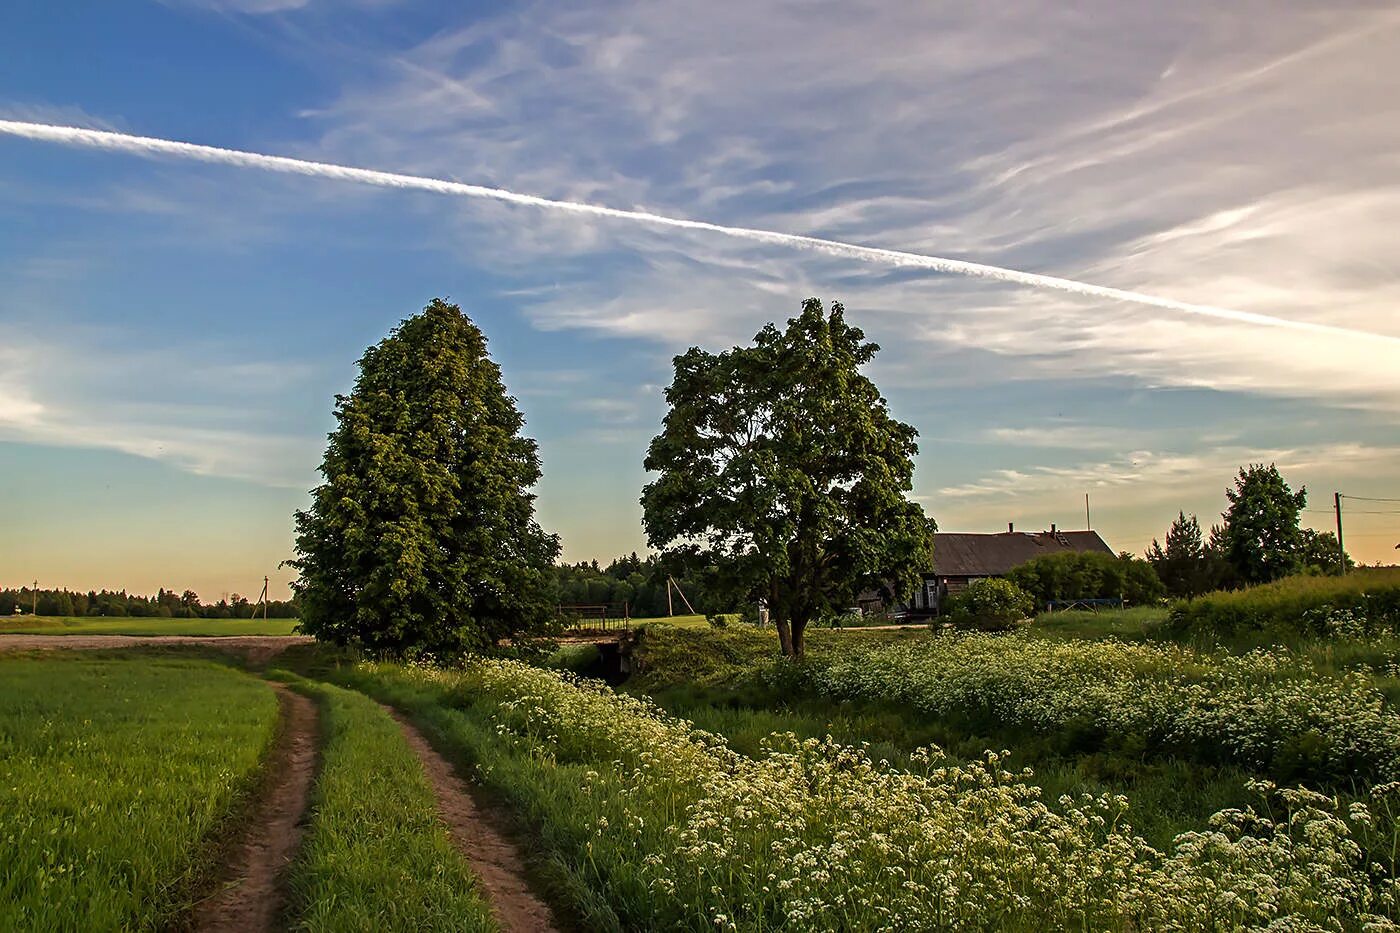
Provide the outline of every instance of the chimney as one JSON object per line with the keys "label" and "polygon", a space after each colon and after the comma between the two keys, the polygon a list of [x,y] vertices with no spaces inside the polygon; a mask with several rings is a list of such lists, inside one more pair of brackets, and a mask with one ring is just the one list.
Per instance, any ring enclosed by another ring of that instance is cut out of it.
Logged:
{"label": "chimney", "polygon": [[1051,534],[1057,533],[1057,527],[1055,523],[1052,523],[1050,527]]}
{"label": "chimney", "polygon": [[1014,523],[1008,521],[1008,533],[1014,533]]}

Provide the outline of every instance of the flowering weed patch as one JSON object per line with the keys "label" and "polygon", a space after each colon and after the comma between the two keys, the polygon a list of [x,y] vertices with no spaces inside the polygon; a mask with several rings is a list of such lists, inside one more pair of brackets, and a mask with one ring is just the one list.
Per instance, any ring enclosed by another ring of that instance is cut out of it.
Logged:
{"label": "flowering weed patch", "polygon": [[1396,915],[1394,785],[1377,786],[1370,801],[1344,807],[1325,795],[1256,785],[1257,806],[1221,812],[1201,832],[1183,835],[1166,853],[1150,846],[1126,823],[1126,799],[1109,795],[1044,800],[1029,771],[1009,772],[1000,753],[960,766],[948,765],[936,749],[922,749],[897,766],[872,760],[863,748],[775,734],[758,756],[737,755],[723,740],[659,711],[648,702],[563,675],[510,662],[478,661],[457,672],[374,664],[341,671],[336,678],[404,706],[474,763],[483,782],[510,800],[554,859],[589,926],[627,928],[862,930],[995,929],[1187,929],[1265,926],[1335,929],[1388,928]]}
{"label": "flowering weed patch", "polygon": [[1092,642],[1054,642],[1019,636],[942,635],[915,644],[878,648],[849,654],[811,671],[812,689],[835,698],[884,700],[907,704],[929,717],[958,715],[989,723],[1007,723],[1044,731],[1072,728],[1094,732],[1120,745],[1214,762],[1230,762],[1285,780],[1331,781],[1390,780],[1400,777],[1400,718],[1361,670],[1336,676],[1319,672],[1311,662],[1283,650],[1257,650],[1241,656],[1204,654],[1176,645],[1128,644],[1111,640]]}

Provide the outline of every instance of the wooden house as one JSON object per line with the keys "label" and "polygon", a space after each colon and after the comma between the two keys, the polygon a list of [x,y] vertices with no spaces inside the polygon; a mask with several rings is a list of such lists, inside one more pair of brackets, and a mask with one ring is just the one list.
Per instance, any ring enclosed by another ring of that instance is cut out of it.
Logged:
{"label": "wooden house", "polygon": [[963,590],[974,580],[1004,576],[1014,568],[1042,555],[1069,552],[1095,552],[1113,555],[1113,551],[1096,531],[1060,531],[1053,524],[1048,532],[1016,532],[1010,524],[1006,533],[934,533],[933,567],[923,575],[921,587],[905,605],[905,609],[915,616],[937,615],[945,598]]}

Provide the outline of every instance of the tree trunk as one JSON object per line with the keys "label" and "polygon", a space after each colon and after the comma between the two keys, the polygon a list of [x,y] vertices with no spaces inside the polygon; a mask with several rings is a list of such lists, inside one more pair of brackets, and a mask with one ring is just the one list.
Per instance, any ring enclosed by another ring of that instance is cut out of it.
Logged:
{"label": "tree trunk", "polygon": [[805,630],[808,623],[804,620],[793,619],[790,625],[789,645],[791,650],[787,653],[796,660],[802,660],[805,656]]}
{"label": "tree trunk", "polygon": [[794,657],[793,631],[789,622],[783,619],[776,619],[775,622],[780,643],[781,651],[784,656],[790,657]]}

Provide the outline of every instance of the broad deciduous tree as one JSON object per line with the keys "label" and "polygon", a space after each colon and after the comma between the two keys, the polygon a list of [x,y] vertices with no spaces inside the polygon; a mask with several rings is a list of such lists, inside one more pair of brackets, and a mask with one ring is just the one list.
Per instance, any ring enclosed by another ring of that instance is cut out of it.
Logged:
{"label": "broad deciduous tree", "polygon": [[1240,469],[1234,488],[1225,490],[1230,506],[1226,513],[1223,536],[1224,556],[1241,581],[1248,584],[1268,582],[1301,570],[1304,540],[1300,527],[1300,514],[1306,503],[1306,488],[1294,493],[1274,465],[1257,464]]}
{"label": "broad deciduous tree", "polygon": [[488,357],[485,336],[458,307],[437,299],[364,354],[352,393],[336,398],[336,421],[322,464],[323,484],[314,490],[312,507],[296,514],[297,591],[303,628],[319,638],[397,653],[421,651],[441,656],[488,648],[502,639],[541,628],[551,616],[547,575],[559,549],[557,538],[542,531],[534,519],[534,497],[529,491],[542,474],[535,442],[519,434],[524,422],[502,382],[499,366]]}
{"label": "broad deciduous tree", "polygon": [[1342,552],[1335,533],[1328,531],[1318,531],[1304,527],[1301,531],[1302,540],[1301,551],[1301,560],[1305,570],[1322,574],[1338,574],[1354,569],[1355,563],[1350,556]]}
{"label": "broad deciduous tree", "polygon": [[890,416],[885,398],[860,370],[879,350],[858,328],[848,325],[839,302],[827,313],[814,297],[782,332],[771,323],[756,335],[753,345],[713,354],[695,347],[674,359],[674,380],[665,394],[671,408],[645,459],[645,468],[660,474],[642,493],[643,520],[650,544],[675,560],[700,559],[716,568],[717,585],[747,600],[765,600],[785,654],[801,657],[807,625],[822,613],[846,607],[861,588],[884,586],[894,594],[908,591],[931,562],[933,523],[910,498],[917,431]]}

